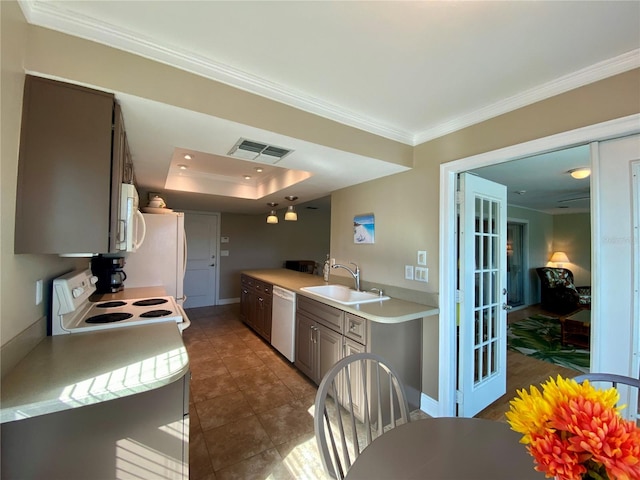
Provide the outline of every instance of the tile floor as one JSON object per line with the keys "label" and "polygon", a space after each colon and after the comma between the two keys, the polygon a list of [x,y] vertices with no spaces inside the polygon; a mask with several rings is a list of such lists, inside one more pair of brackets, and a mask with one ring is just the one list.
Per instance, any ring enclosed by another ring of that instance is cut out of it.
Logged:
{"label": "tile floor", "polygon": [[183,337],[189,354],[192,375],[190,405],[190,476],[191,480],[250,479],[272,480],[287,479],[328,479],[323,470],[315,442],[312,419],[316,387],[287,360],[239,321],[239,304],[193,309],[187,311],[192,324]]}
{"label": "tile floor", "polygon": [[[187,311],[192,324],[183,336],[189,355],[192,374],[190,404],[190,480],[252,479],[261,480],[299,479],[322,480],[330,478],[323,471],[315,441],[312,418],[316,387],[288,361],[247,327],[239,319],[239,304],[191,309]],[[516,388],[522,388],[547,377],[554,365],[517,354],[508,355],[510,376],[508,394],[476,416],[505,422],[504,412],[508,410],[508,401],[513,398]],[[426,417],[421,411],[412,412],[412,418]]]}

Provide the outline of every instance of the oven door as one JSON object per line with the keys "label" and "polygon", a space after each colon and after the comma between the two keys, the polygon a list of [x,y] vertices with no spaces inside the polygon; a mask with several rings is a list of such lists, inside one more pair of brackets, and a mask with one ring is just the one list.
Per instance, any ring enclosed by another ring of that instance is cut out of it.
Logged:
{"label": "oven door", "polygon": [[143,242],[146,232],[146,225],[143,216],[139,210],[139,197],[134,185],[130,184],[122,184],[120,211],[118,226],[119,230],[117,247],[120,252],[135,252]]}

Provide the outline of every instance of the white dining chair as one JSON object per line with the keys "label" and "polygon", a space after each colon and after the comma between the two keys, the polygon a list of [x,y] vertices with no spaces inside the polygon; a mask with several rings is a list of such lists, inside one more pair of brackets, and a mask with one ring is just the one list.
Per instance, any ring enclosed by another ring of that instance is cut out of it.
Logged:
{"label": "white dining chair", "polygon": [[379,436],[390,429],[410,421],[408,404],[404,387],[400,380],[396,371],[379,356],[371,353],[358,353],[346,357],[337,362],[325,375],[319,386],[315,401],[314,424],[316,438],[324,469],[331,478],[342,480],[363,449]]}
{"label": "white dining chair", "polygon": [[615,389],[619,383],[640,389],[640,379],[616,374],[602,373],[588,373],[586,374],[580,375],[573,378],[576,382],[581,383],[587,380],[591,383],[596,382],[604,382],[611,383]]}

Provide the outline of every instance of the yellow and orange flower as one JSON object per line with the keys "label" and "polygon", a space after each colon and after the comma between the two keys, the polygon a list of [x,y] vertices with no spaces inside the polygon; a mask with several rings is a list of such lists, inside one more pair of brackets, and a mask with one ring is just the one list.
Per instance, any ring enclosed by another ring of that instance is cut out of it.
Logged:
{"label": "yellow and orange flower", "polygon": [[550,379],[542,385],[542,393],[533,385],[528,393],[525,389],[518,392],[518,396],[511,403],[511,409],[506,415],[512,429],[523,435],[521,442],[527,445],[529,453],[534,457],[536,470],[544,472],[547,477],[556,477],[563,480],[580,480],[588,472],[604,468],[610,479],[628,480],[640,478],[640,431],[635,423],[623,420],[616,404],[620,396],[615,388],[605,390],[595,389],[588,381],[580,384],[570,379],[564,379],[558,376],[557,380]]}

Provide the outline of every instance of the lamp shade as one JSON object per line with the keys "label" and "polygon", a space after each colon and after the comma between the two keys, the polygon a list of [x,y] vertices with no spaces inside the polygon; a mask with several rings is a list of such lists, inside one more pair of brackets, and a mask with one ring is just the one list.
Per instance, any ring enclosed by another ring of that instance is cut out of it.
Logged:
{"label": "lamp shade", "polygon": [[275,210],[271,210],[270,214],[267,217],[266,222],[269,224],[277,224],[278,222],[278,218]]}
{"label": "lamp shade", "polygon": [[284,217],[286,221],[297,221],[297,214],[293,205],[288,206],[288,207]]}
{"label": "lamp shade", "polygon": [[566,253],[561,251],[557,251],[552,254],[552,255],[549,261],[552,262],[561,264],[564,263],[569,263],[570,261]]}

